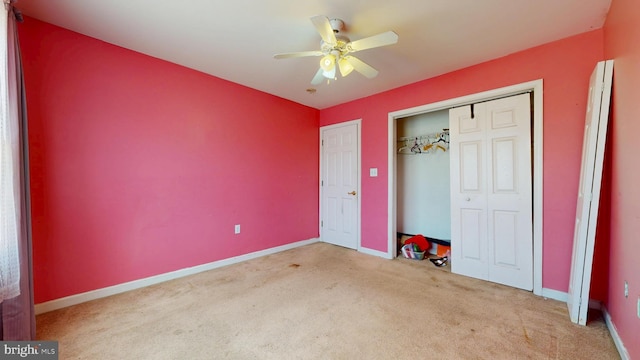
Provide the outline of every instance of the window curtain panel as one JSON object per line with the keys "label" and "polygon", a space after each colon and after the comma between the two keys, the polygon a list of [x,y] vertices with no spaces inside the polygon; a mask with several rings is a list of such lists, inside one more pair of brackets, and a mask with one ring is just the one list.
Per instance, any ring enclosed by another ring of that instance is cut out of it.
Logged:
{"label": "window curtain panel", "polygon": [[30,205],[29,190],[28,136],[27,125],[26,100],[16,22],[23,19],[19,12],[11,4],[15,1],[4,0],[0,23],[1,48],[2,77],[0,93],[0,116],[2,136],[2,166],[0,176],[1,215],[0,234],[3,238],[0,242],[0,278],[2,278],[0,285],[0,339],[7,341],[20,341],[35,340],[35,318],[33,292]]}

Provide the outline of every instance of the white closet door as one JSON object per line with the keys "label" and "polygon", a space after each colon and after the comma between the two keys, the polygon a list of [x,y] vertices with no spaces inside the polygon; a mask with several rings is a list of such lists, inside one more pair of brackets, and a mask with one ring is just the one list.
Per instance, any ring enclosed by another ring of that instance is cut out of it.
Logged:
{"label": "white closet door", "polygon": [[451,151],[452,267],[453,272],[528,290],[533,289],[532,210],[530,103],[528,93],[474,105],[474,117],[471,116],[471,105],[450,110]]}
{"label": "white closet door", "polygon": [[613,60],[599,62],[591,75],[583,142],[581,172],[578,193],[571,271],[567,304],[569,309],[571,321],[582,325],[586,325],[595,237],[603,163],[609,112],[613,70]]}
{"label": "white closet door", "polygon": [[481,103],[474,106],[475,117],[471,117],[470,106],[455,108],[450,110],[450,148],[451,208],[451,259],[452,272],[485,280],[488,280],[487,223],[486,168],[485,111],[486,103]]}
{"label": "white closet door", "polygon": [[531,114],[529,93],[497,100],[486,103],[488,160],[487,182],[488,210],[488,224],[489,280],[495,282],[527,290],[533,290],[533,247],[531,151]]}

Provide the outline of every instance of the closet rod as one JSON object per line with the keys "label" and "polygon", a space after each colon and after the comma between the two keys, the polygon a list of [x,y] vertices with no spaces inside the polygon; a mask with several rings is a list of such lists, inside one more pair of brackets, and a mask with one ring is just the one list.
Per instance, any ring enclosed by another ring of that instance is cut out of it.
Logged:
{"label": "closet rod", "polygon": [[520,92],[519,92],[507,95],[499,96],[486,99],[480,101],[476,101],[465,103],[451,107],[450,109],[462,107],[475,104],[478,104],[491,101],[510,97],[525,94],[532,94],[534,90],[528,90]]}

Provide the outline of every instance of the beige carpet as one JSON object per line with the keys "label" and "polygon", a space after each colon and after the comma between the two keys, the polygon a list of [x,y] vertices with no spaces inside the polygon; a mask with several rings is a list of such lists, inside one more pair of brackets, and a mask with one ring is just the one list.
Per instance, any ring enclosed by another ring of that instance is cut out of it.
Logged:
{"label": "beige carpet", "polygon": [[59,341],[60,359],[570,359],[615,359],[620,358],[599,312],[593,313],[587,327],[570,324],[565,304],[535,296],[531,293],[452,274],[445,268],[437,268],[429,262],[401,259],[387,260],[322,243],[303,247],[103,299],[43,314],[37,317],[38,339]]}

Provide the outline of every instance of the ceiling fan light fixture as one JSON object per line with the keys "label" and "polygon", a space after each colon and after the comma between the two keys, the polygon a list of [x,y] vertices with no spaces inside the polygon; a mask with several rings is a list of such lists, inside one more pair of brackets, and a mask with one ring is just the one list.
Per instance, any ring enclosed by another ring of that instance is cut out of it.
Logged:
{"label": "ceiling fan light fixture", "polygon": [[323,76],[328,79],[335,79],[336,77],[336,68],[334,65],[331,69],[327,70],[324,70],[323,68]]}
{"label": "ceiling fan light fixture", "polygon": [[338,63],[339,69],[342,76],[343,77],[345,77],[351,73],[354,69],[353,65],[351,64],[347,58],[341,58]]}
{"label": "ceiling fan light fixture", "polygon": [[336,59],[334,55],[330,54],[328,54],[321,58],[320,63],[320,67],[326,72],[330,72],[331,70],[335,70],[335,65]]}

